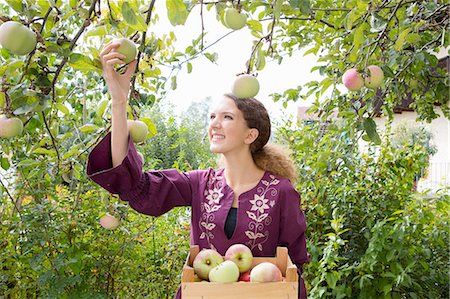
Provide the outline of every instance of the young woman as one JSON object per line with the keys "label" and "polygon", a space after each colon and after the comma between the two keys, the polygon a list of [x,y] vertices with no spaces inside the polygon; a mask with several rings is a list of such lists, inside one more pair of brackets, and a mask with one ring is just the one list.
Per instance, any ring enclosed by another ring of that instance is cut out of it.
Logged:
{"label": "young woman", "polygon": [[[213,248],[223,255],[232,244],[241,243],[247,245],[252,251],[254,256],[275,256],[277,246],[286,246],[293,261],[297,266],[301,275],[303,265],[309,258],[306,247],[306,223],[304,215],[300,208],[300,197],[290,182],[295,179],[295,168],[288,155],[277,147],[267,144],[271,133],[271,125],[268,113],[264,106],[255,99],[240,99],[230,94],[226,94],[211,111],[208,131],[211,151],[222,155],[222,167],[218,169],[196,170],[183,173],[173,169],[143,172],[141,160],[128,133],[126,108],[131,78],[137,61],[131,63],[123,76],[115,72],[114,65],[122,62],[124,56],[113,50],[119,45],[110,42],[100,53],[104,75],[112,101],[112,130],[91,152],[88,160],[87,173],[91,179],[110,192],[116,194],[138,212],[157,217],[178,206],[191,206],[191,244],[197,244],[201,248]],[[300,276],[299,291],[299,298],[306,298],[306,289]],[[181,298],[179,290],[176,298]]]}

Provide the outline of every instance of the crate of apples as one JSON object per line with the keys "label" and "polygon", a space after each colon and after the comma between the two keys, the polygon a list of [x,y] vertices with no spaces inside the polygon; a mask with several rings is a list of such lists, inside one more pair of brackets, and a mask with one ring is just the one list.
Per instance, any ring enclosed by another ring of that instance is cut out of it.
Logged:
{"label": "crate of apples", "polygon": [[253,257],[251,250],[243,244],[233,244],[223,256],[213,249],[204,249],[200,251],[198,245],[191,246],[182,274],[182,299],[224,299],[245,298],[250,299],[269,298],[273,299],[292,298],[298,298],[298,279],[297,268],[292,262],[285,247],[277,247],[276,257]]}

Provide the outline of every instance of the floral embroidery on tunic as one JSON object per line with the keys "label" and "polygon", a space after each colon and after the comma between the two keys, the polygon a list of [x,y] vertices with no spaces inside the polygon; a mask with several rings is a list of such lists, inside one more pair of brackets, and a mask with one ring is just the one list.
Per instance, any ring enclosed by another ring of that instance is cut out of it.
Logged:
{"label": "floral embroidery on tunic", "polygon": [[218,211],[222,205],[221,206],[220,201],[224,195],[222,192],[223,185],[222,176],[216,174],[211,175],[207,183],[204,193],[205,199],[202,203],[200,207],[202,213],[199,222],[201,232],[200,239],[206,239],[211,248],[215,249],[213,245],[210,240],[214,239],[213,229],[216,227],[215,220],[215,216],[214,212]]}
{"label": "floral embroidery on tunic", "polygon": [[263,244],[269,239],[269,231],[265,228],[272,223],[272,219],[267,210],[275,206],[275,200],[269,200],[269,198],[277,195],[278,191],[273,186],[277,185],[280,181],[270,174],[270,181],[262,180],[261,182],[265,187],[261,186],[257,188],[256,194],[254,194],[253,200],[248,201],[252,204],[251,210],[246,212],[250,220],[248,226],[248,230],[244,232],[250,240],[246,243],[252,250],[256,247],[261,251],[263,250]]}

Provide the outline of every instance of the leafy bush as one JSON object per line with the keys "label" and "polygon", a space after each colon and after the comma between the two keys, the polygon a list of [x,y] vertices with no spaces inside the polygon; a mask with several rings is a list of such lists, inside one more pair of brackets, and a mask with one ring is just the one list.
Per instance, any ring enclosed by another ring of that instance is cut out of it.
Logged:
{"label": "leafy bush", "polygon": [[443,194],[434,199],[423,198],[412,191],[416,173],[427,166],[429,153],[423,145],[404,143],[402,147],[392,145],[387,137],[379,147],[370,147],[362,154],[358,148],[358,136],[352,128],[342,122],[336,121],[329,123],[311,123],[292,128],[291,124],[282,127],[277,138],[289,144],[299,169],[298,189],[302,195],[308,223],[308,247],[313,260],[305,269],[305,276],[310,285],[310,298],[447,298],[449,281],[448,275],[449,261],[449,216],[450,196]]}

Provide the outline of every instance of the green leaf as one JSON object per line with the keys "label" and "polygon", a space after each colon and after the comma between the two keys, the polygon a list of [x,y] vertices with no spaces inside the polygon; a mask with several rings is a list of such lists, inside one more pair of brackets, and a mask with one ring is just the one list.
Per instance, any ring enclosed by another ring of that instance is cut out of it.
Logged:
{"label": "green leaf", "polygon": [[147,29],[147,25],[144,20],[142,16],[133,9],[128,2],[123,2],[122,5],[122,14],[124,18],[124,21],[134,29],[140,31],[146,31]]}
{"label": "green leaf", "polygon": [[180,25],[184,25],[188,16],[188,12],[186,6],[182,0],[166,0],[166,4],[168,16],[170,22],[173,26]]}
{"label": "green leaf", "polygon": [[7,4],[13,9],[19,13],[21,13],[22,14],[24,9],[23,6],[23,1],[13,0],[6,0]]}
{"label": "green leaf", "polygon": [[216,62],[218,58],[218,54],[216,53],[204,53],[204,54],[211,62],[216,63]]}
{"label": "green leaf", "polygon": [[300,0],[300,7],[299,7],[302,14],[306,15],[310,14],[311,10],[310,0]]}
{"label": "green leaf", "polygon": [[157,130],[156,126],[150,118],[142,118],[141,120],[146,124],[148,128],[148,132],[149,132],[147,136],[148,137],[150,138],[156,135],[157,134]]}
{"label": "green leaf", "polygon": [[38,148],[34,150],[33,149],[32,153],[37,154],[48,155],[52,156],[56,156],[56,152],[55,150],[51,150],[44,148]]}
{"label": "green leaf", "polygon": [[94,27],[88,31],[86,33],[86,37],[97,36],[103,36],[108,34],[110,26],[106,24],[102,25],[99,25]]}
{"label": "green leaf", "polygon": [[370,140],[374,143],[378,145],[381,144],[381,140],[377,132],[376,125],[375,121],[371,118],[365,118],[363,122],[363,125],[366,132]]}
{"label": "green leaf", "polygon": [[56,103],[55,106],[58,110],[66,115],[68,115],[70,112],[68,108],[63,104],[61,103]]}
{"label": "green leaf", "polygon": [[80,132],[87,133],[95,131],[98,129],[99,129],[99,127],[93,124],[86,124],[81,127],[80,128]]}
{"label": "green leaf", "polygon": [[189,61],[187,64],[187,72],[190,73],[192,72],[192,65]]}
{"label": "green leaf", "polygon": [[172,76],[171,79],[171,89],[174,90],[177,88],[177,78],[176,76]]}
{"label": "green leaf", "polygon": [[401,50],[405,42],[407,37],[411,30],[411,28],[407,28],[401,32],[398,37],[394,45],[394,51],[395,49],[398,53]]}
{"label": "green leaf", "polygon": [[79,53],[72,53],[69,57],[69,65],[78,70],[83,71],[100,71],[89,57]]}
{"label": "green leaf", "polygon": [[281,10],[283,2],[283,0],[276,0],[275,3],[274,10],[273,14],[274,12],[275,21],[278,22],[281,14]]}
{"label": "green leaf", "polygon": [[5,157],[2,157],[0,161],[0,165],[4,170],[8,170],[10,166],[9,160]]}
{"label": "green leaf", "polygon": [[102,118],[103,118],[104,114],[105,111],[108,106],[109,102],[109,100],[108,99],[104,99],[98,103],[98,108],[97,106],[96,113],[97,117]]}

